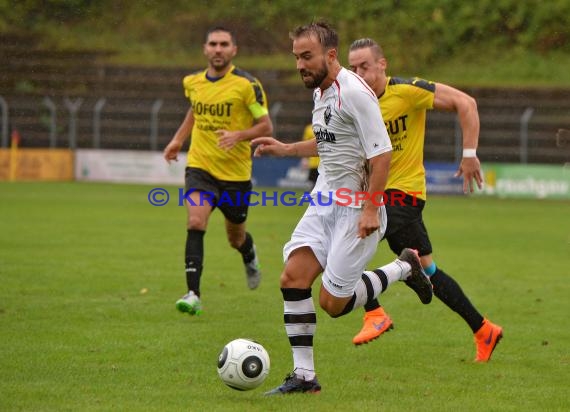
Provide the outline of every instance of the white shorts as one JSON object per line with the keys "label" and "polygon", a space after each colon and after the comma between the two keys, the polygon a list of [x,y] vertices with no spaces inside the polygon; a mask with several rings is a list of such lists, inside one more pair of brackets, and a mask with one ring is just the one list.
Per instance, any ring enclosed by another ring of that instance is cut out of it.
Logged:
{"label": "white shorts", "polygon": [[379,241],[383,238],[386,228],[387,219],[384,205],[379,210],[381,225],[379,230],[363,239],[358,238],[358,224],[361,213],[361,209],[337,205],[334,201],[331,205],[323,206],[309,206],[293,232],[290,241],[285,244],[283,252],[285,262],[293,251],[301,247],[310,247],[324,270],[322,278],[323,285],[329,293],[337,297],[347,297],[352,296],[356,285],[367,265],[374,255],[377,249]]}

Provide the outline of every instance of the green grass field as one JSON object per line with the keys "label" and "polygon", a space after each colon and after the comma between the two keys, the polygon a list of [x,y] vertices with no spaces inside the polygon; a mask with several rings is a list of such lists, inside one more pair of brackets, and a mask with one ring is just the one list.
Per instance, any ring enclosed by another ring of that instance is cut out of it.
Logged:
{"label": "green grass field", "polygon": [[[282,321],[282,304],[278,280],[282,265],[282,248],[303,210],[297,207],[251,207],[248,227],[255,237],[265,277],[258,291],[248,291],[239,255],[226,244],[220,212],[213,213],[207,237],[202,291],[205,314],[194,318],[177,313],[173,303],[184,293],[183,250],[185,239],[185,212],[174,199],[165,207],[151,207],[146,198],[151,186],[72,183],[0,183],[0,411],[393,411],[569,411],[570,355],[570,269],[570,203],[561,202],[449,197],[431,197],[425,215],[439,266],[456,278],[481,312],[503,326],[505,336],[489,364],[475,364],[472,336],[465,323],[436,299],[425,307],[404,284],[395,284],[381,298],[396,328],[369,345],[354,348],[350,339],[360,329],[362,310],[334,320],[319,310],[315,350],[316,366],[323,389],[322,394],[264,398],[263,392],[279,384],[292,367],[292,360]],[[271,355],[271,373],[260,389],[240,393],[223,386],[216,373],[217,355],[227,342],[238,337],[252,337],[264,345]],[[373,264],[381,264],[393,258],[383,242]],[[168,187],[173,199],[177,188]]]}

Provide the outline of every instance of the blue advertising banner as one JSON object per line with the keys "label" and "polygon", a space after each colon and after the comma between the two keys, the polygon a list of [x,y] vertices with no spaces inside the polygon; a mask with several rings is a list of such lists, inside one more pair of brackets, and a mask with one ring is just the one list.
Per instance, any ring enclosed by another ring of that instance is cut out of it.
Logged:
{"label": "blue advertising banner", "polygon": [[261,157],[253,159],[252,174],[252,178],[254,186],[260,187],[288,187],[292,188],[301,187],[306,183],[308,175],[306,171],[304,175],[302,170],[299,166],[300,162],[300,158],[281,158]]}
{"label": "blue advertising banner", "polygon": [[[308,171],[300,167],[300,159],[296,158],[275,158],[264,157],[253,159],[253,180],[255,186],[297,188],[305,189],[311,186],[307,181],[308,177]],[[463,179],[454,177],[458,167],[457,165],[450,163],[425,162],[427,190],[428,194],[462,194]]]}
{"label": "blue advertising banner", "polygon": [[453,177],[458,168],[458,165],[450,163],[427,162],[424,164],[426,171],[426,178],[427,192],[428,196],[431,194],[449,194],[458,195],[463,194],[463,178]]}

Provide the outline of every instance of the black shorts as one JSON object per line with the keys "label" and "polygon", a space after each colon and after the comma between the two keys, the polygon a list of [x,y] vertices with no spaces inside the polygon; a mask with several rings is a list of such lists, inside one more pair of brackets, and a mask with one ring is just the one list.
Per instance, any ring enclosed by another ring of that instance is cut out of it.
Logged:
{"label": "black shorts", "polygon": [[420,256],[428,255],[432,253],[432,248],[428,233],[422,218],[422,212],[425,205],[425,201],[416,197],[401,193],[399,190],[389,189],[385,191],[387,196],[385,205],[387,216],[387,227],[385,237],[392,251],[398,256],[404,248],[410,248],[418,250]]}
{"label": "black shorts", "polygon": [[185,174],[185,196],[189,191],[205,192],[209,195],[203,198],[214,208],[218,207],[227,220],[235,224],[240,224],[246,221],[248,212],[250,197],[250,193],[252,189],[252,185],[251,181],[230,181],[218,180],[204,170],[197,168],[186,167]]}

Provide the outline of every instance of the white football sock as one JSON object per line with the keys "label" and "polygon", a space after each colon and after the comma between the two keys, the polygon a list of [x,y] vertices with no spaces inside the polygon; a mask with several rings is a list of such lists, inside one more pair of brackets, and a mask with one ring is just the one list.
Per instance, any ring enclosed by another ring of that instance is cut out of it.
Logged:
{"label": "white football sock", "polygon": [[410,275],[411,269],[411,265],[407,262],[397,259],[392,262],[379,268],[383,272],[385,273],[388,279],[388,283],[389,285],[397,281],[401,281],[406,279]]}
{"label": "white football sock", "polygon": [[307,319],[315,316],[315,310],[312,297],[298,301],[284,301],[284,309],[285,317],[291,319],[291,322],[285,324],[286,333],[291,341],[302,337],[309,338],[304,340],[311,341],[306,346],[296,345],[291,345],[293,355],[294,371],[297,377],[306,380],[312,380],[315,376],[314,358],[313,353],[312,338],[315,332],[316,324],[308,320],[304,322],[299,319],[303,318]]}

